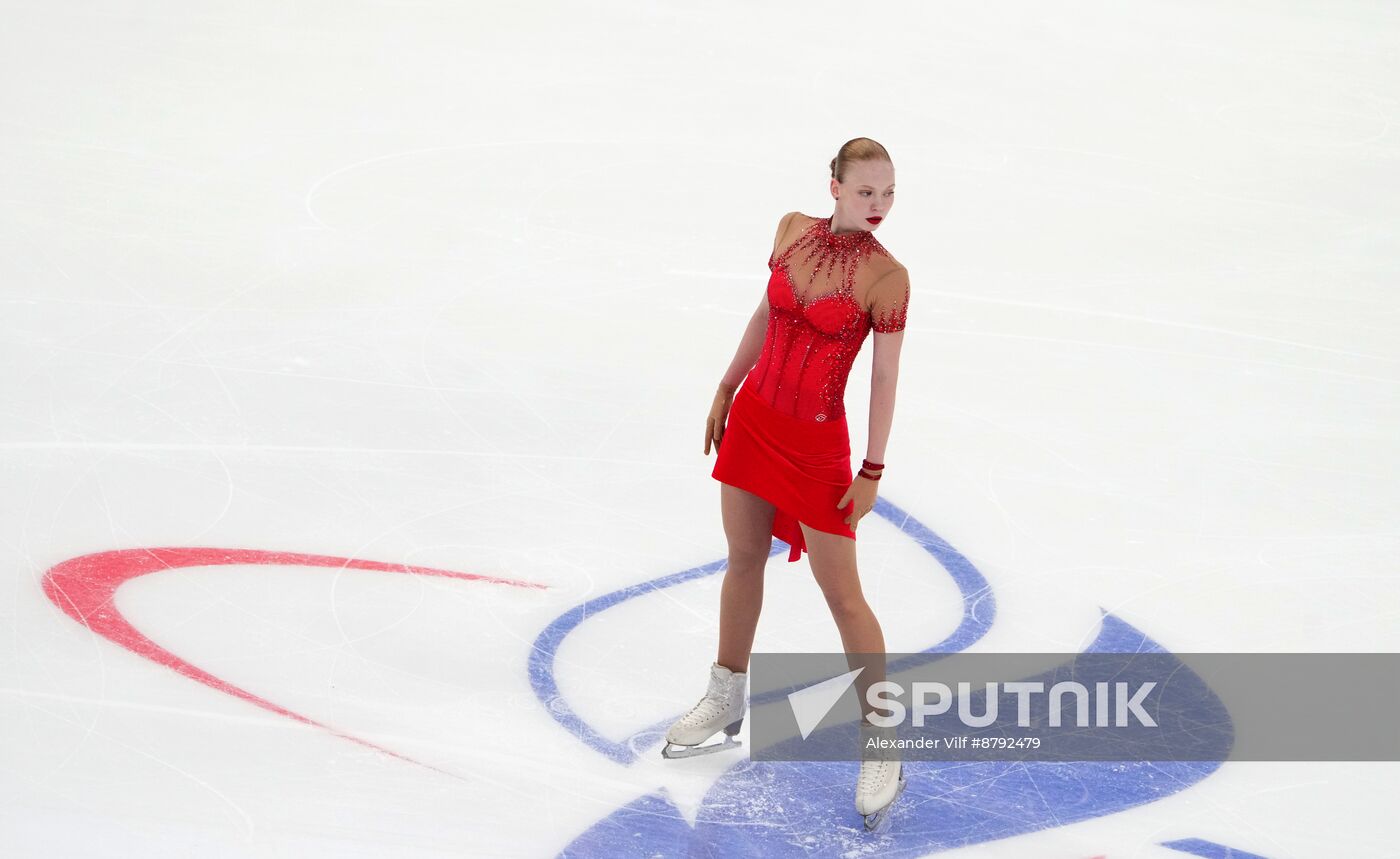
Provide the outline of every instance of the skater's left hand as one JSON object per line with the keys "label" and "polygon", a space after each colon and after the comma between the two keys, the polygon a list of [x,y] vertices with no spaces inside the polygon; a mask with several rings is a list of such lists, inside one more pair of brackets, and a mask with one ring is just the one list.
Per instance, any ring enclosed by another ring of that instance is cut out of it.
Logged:
{"label": "skater's left hand", "polygon": [[860,519],[873,509],[877,496],[877,482],[864,477],[857,475],[837,505],[839,510],[854,502],[854,506],[851,513],[844,521],[855,531]]}

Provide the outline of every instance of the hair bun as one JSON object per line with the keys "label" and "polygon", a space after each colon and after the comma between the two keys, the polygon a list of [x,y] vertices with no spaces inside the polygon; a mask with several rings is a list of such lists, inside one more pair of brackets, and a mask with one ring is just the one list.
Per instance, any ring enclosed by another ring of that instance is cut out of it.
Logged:
{"label": "hair bun", "polygon": [[886,149],[879,143],[869,138],[861,137],[847,141],[839,148],[837,156],[831,160],[831,174],[838,182],[843,181],[842,175],[845,171],[846,166],[853,162],[871,160],[883,160],[892,162]]}

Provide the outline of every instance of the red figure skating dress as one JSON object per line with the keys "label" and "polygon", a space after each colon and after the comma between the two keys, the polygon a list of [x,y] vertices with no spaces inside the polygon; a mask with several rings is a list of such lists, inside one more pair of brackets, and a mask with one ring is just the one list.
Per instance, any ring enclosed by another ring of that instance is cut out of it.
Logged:
{"label": "red figure skating dress", "polygon": [[835,235],[831,230],[831,218],[816,219],[799,213],[793,217],[805,224],[797,239],[768,260],[771,274],[767,287],[769,314],[762,354],[735,394],[711,476],[764,498],[776,506],[772,534],[791,546],[788,561],[797,561],[806,547],[799,521],[817,530],[856,538],[844,520],[853,512],[853,501],[843,509],[836,506],[853,481],[843,395],[851,366],[869,332],[895,332],[904,329],[909,295],[908,274],[865,229]]}

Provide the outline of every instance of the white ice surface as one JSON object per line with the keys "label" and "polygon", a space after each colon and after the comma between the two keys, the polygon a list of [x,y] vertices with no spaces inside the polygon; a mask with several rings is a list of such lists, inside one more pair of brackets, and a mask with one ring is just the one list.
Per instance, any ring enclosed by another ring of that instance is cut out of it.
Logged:
{"label": "white ice surface", "polygon": [[[722,558],[725,543],[701,434],[712,391],[763,288],[774,225],[784,211],[831,214],[825,167],[842,140],[866,134],[888,145],[897,165],[899,201],[877,235],[910,270],[913,290],[884,495],[944,537],[989,579],[998,618],[977,649],[1076,651],[1093,638],[1102,606],[1178,652],[1400,650],[1400,253],[1400,10],[1381,2],[816,4],[465,4],[435,3],[5,3],[0,52],[0,854],[19,857],[550,857],[619,806],[664,787],[689,820],[730,760],[614,763],[560,727],[531,692],[527,661],[540,630],[581,601]],[[1183,857],[1160,842],[1199,837],[1277,859],[1391,857],[1396,764],[1231,764],[1179,794],[1108,816],[946,853],[958,857]],[[716,639],[718,576],[636,598],[579,627],[559,651],[557,682],[580,716],[613,742],[686,706],[700,693]],[[420,767],[261,709],[119,647],[65,616],[39,586],[54,565],[86,553],[166,545],[314,553],[507,577],[548,585],[542,590],[366,571],[274,566],[202,567],[152,574],[120,588],[116,605],[146,634],[183,658],[271,701],[441,768]],[[887,523],[871,520],[861,546],[861,575],[893,651],[925,648],[958,625],[960,606],[949,578]],[[756,650],[839,649],[840,641],[805,563],[772,560]],[[847,389],[854,452],[864,453],[869,345]]]}

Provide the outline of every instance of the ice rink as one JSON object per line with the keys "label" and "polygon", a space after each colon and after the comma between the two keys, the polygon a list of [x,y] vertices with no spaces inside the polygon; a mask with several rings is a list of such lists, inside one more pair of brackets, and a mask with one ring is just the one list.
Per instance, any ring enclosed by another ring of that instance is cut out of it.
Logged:
{"label": "ice rink", "polygon": [[[715,650],[725,541],[702,433],[713,393],[766,282],[775,229],[784,212],[831,215],[827,165],[844,140],[869,135],[892,153],[900,196],[876,236],[911,272],[912,295],[881,503],[860,528],[860,576],[891,651],[1079,652],[1104,642],[1148,642],[1172,652],[1400,651],[1400,9],[1382,2],[752,3],[4,3],[0,74],[0,853],[7,857],[949,857],[953,859],[1394,858],[1400,763],[916,765],[885,836],[865,835],[851,802],[857,764],[754,764],[746,751],[662,761],[661,731],[700,697]],[[839,651],[838,633],[809,569],[775,542],[755,651]],[[846,390],[853,454],[865,453],[870,343]]]}

